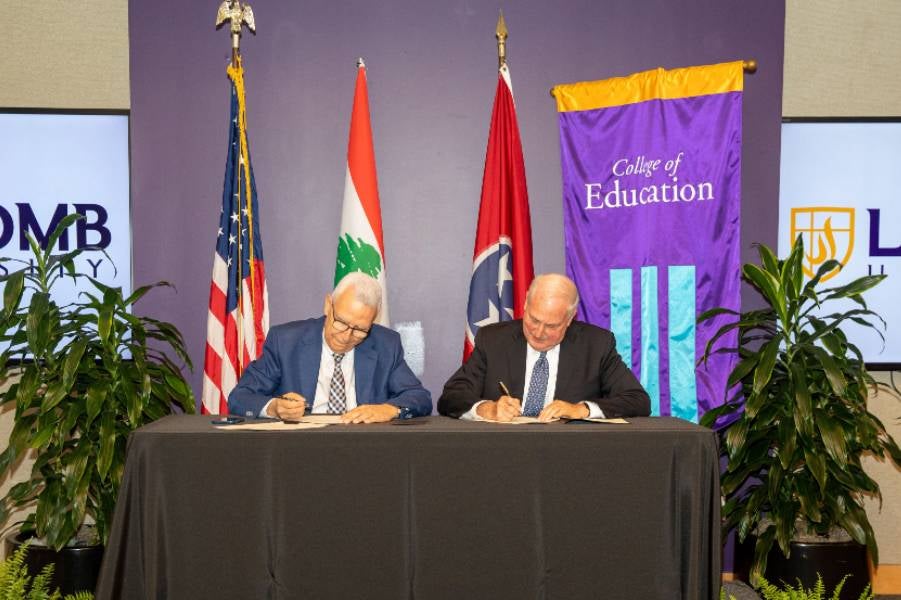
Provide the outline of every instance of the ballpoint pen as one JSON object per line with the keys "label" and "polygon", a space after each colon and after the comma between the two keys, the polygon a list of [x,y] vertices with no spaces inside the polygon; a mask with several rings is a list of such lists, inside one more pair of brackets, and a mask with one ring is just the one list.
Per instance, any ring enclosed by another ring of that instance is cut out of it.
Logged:
{"label": "ballpoint pen", "polygon": [[[287,424],[297,424],[301,422],[301,421],[294,419],[287,419],[281,418],[282,421]],[[277,399],[281,399],[293,401],[297,401],[295,398],[291,398],[285,395],[280,395],[275,398]],[[306,414],[307,406],[305,401],[303,401],[304,407],[304,414]]]}

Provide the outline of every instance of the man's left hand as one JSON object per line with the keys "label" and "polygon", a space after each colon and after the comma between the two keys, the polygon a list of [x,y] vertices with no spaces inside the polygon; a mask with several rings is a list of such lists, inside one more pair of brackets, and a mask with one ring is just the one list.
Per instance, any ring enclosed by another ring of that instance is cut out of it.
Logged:
{"label": "man's left hand", "polygon": [[587,418],[590,413],[588,406],[583,402],[574,404],[563,400],[555,400],[545,406],[538,416],[538,420],[547,422],[556,419],[564,418],[575,419]]}
{"label": "man's left hand", "polygon": [[377,423],[389,421],[397,417],[400,411],[396,406],[389,404],[365,404],[357,407],[343,414],[341,418],[343,423]]}

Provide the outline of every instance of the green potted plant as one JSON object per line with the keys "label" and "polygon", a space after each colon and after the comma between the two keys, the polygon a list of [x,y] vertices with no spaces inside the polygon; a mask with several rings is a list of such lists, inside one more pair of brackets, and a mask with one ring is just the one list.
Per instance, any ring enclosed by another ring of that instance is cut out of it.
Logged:
{"label": "green potted plant", "polygon": [[[86,544],[83,533],[85,522],[93,522],[93,542],[103,545],[107,540],[124,467],[127,438],[132,430],[172,412],[174,405],[186,412],[194,412],[194,397],[175,359],[191,368],[180,332],[168,323],[132,313],[134,304],[160,283],[139,288],[126,298],[120,288],[110,287],[75,271],[75,260],[84,249],[53,255],[58,238],[81,216],[69,215],[52,231],[43,248],[29,235],[32,256],[25,268],[3,277],[3,305],[0,317],[0,384],[9,385],[0,395],[0,404],[14,406],[14,424],[7,447],[0,455],[0,477],[4,475],[27,454],[36,459],[28,479],[13,486],[0,502],[0,523],[7,524],[12,509],[32,510],[21,526],[17,541],[32,536],[51,549],[64,552],[74,539],[77,550]],[[87,286],[71,304],[59,305],[52,294],[64,278],[74,278]],[[33,542],[29,555],[39,547]]]}
{"label": "green potted plant", "polygon": [[[843,587],[849,576],[845,575],[834,588],[832,594],[827,596],[828,592],[821,576],[818,573],[816,582],[812,588],[805,588],[801,582],[794,586],[786,583],[783,587],[774,585],[761,578],[759,590],[762,595],[763,600],[841,600]],[[855,600],[873,600],[874,597],[868,585]],[[723,589],[720,596],[721,600],[737,600],[735,595],[729,594]]]}
{"label": "green potted plant", "polygon": [[[772,584],[763,579],[760,586],[760,591],[764,600],[841,600],[843,589],[850,576],[846,574],[834,588],[832,594],[827,596],[827,588],[821,576],[817,575],[816,581],[812,588],[806,589],[800,581],[795,587],[787,583],[784,588]],[[868,584],[855,600],[873,600],[873,595]]]}
{"label": "green potted plant", "polygon": [[[866,409],[869,389],[892,389],[875,381],[867,371],[860,350],[849,341],[841,326],[851,322],[880,331],[881,318],[868,308],[862,294],[885,279],[884,275],[866,276],[836,287],[824,287],[820,281],[841,264],[827,260],[807,282],[802,267],[804,248],[799,236],[786,260],[779,260],[769,248],[759,245],[760,264],[743,265],[743,279],[761,294],[764,307],[743,312],[719,308],[704,312],[698,321],[729,313],[735,320],[719,329],[706,348],[702,361],[715,352],[737,353],[738,361],[728,380],[729,396],[723,405],[706,413],[701,422],[710,428],[720,423],[727,463],[722,479],[724,532],[737,529],[739,541],[756,538],[750,576],[752,583],[765,573],[768,579],[794,581],[799,577],[806,585],[815,585],[811,573],[833,573],[836,569],[809,564],[786,571],[788,562],[775,569],[773,563],[798,554],[811,564],[820,550],[807,554],[807,545],[830,541],[842,535],[849,536],[857,572],[847,581],[846,593],[857,595],[868,581],[866,550],[876,565],[879,551],[862,502],[866,496],[881,498],[878,484],[862,469],[861,458],[868,454],[901,465],[901,451],[878,418]],[[837,299],[851,299],[854,307],[822,316]],[[737,344],[719,348],[728,333],[737,333]],[[823,544],[825,561],[830,548],[846,551],[842,544]],[[798,536],[809,536],[803,543]]]}
{"label": "green potted plant", "polygon": [[63,597],[59,590],[50,591],[50,583],[54,570],[54,564],[47,564],[39,574],[32,576],[26,564],[26,552],[28,548],[28,543],[22,545],[4,561],[0,563],[0,599],[35,600],[92,600],[94,597],[92,593],[85,591],[69,594]]}

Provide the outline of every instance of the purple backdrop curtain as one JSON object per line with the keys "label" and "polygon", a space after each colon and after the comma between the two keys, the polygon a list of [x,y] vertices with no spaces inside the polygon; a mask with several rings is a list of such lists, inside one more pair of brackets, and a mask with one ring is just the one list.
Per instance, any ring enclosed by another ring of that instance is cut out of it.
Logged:
{"label": "purple backdrop curtain", "polygon": [[653,414],[668,414],[695,421],[706,410],[723,402],[726,380],[734,362],[730,356],[716,356],[705,365],[694,367],[708,340],[723,322],[722,317],[696,325],[697,314],[716,306],[739,310],[742,74],[741,62],[666,71],[660,69],[622,78],[557,87],[562,164],[566,269],[583,294],[578,317],[614,331],[619,351],[651,395]]}

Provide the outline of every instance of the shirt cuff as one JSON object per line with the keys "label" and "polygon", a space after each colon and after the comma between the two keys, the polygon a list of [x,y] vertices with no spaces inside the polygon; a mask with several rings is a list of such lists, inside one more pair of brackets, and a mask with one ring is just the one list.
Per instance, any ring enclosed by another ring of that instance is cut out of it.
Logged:
{"label": "shirt cuff", "polygon": [[478,406],[485,402],[485,400],[481,400],[473,405],[469,411],[460,416],[460,419],[465,420],[481,421],[486,420],[479,416],[476,411]]}
{"label": "shirt cuff", "polygon": [[589,401],[583,401],[589,409],[589,413],[588,418],[606,418],[602,410],[597,403]]}
{"label": "shirt cuff", "polygon": [[276,398],[271,398],[262,408],[257,416],[259,418],[276,418],[270,416],[267,411],[269,406]]}

